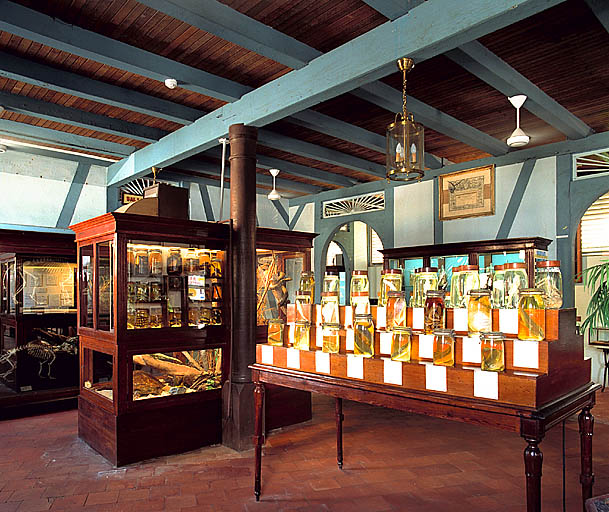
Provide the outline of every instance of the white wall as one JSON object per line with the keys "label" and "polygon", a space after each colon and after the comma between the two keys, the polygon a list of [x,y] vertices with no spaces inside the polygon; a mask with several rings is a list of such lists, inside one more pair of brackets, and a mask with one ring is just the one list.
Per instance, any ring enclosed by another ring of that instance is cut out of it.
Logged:
{"label": "white wall", "polygon": [[394,187],[394,247],[434,244],[433,181],[426,181],[419,183]]}

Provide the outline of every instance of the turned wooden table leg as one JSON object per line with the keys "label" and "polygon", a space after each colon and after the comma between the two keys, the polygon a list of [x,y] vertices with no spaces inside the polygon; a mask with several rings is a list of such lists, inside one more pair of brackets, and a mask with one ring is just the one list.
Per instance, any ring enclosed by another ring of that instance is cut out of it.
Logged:
{"label": "turned wooden table leg", "polygon": [[527,501],[527,512],[541,512],[541,482],[543,455],[539,448],[540,438],[524,437],[528,444],[524,451],[524,458],[526,479]]}
{"label": "turned wooden table leg", "polygon": [[343,465],[343,450],[342,429],[342,425],[344,418],[342,411],[342,398],[335,398],[335,412],[336,422],[337,444],[337,461],[338,467],[342,469]]}
{"label": "turned wooden table leg", "polygon": [[582,501],[585,505],[586,500],[592,497],[592,489],[594,481],[594,475],[592,471],[592,442],[594,419],[589,407],[585,407],[579,415],[579,428],[581,444],[581,469],[580,480],[582,487]]}
{"label": "turned wooden table leg", "polygon": [[261,487],[261,465],[262,447],[264,443],[263,424],[263,409],[264,385],[256,381],[254,391],[255,423],[254,446],[255,444],[255,483],[254,488],[256,501],[260,501]]}

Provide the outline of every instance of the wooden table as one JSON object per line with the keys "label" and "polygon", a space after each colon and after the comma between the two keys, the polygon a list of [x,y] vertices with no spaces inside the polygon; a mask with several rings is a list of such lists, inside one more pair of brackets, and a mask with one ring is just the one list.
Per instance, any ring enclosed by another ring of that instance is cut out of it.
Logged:
{"label": "wooden table", "polygon": [[601,386],[591,383],[538,409],[503,404],[488,400],[461,398],[440,393],[414,390],[275,367],[256,363],[250,366],[255,384],[254,395],[256,416],[254,441],[255,445],[255,484],[254,489],[256,500],[260,500],[261,484],[261,458],[264,441],[263,426],[263,409],[264,385],[269,384],[334,396],[336,407],[337,447],[337,464],[342,469],[343,460],[342,439],[342,400],[346,399],[435,417],[467,422],[519,433],[527,443],[524,452],[524,458],[527,492],[527,512],[541,511],[541,493],[542,453],[539,446],[547,430],[579,411],[579,427],[581,442],[581,468],[582,502],[591,497],[594,478],[592,471],[592,450],[593,418],[591,410],[595,403],[595,393]]}

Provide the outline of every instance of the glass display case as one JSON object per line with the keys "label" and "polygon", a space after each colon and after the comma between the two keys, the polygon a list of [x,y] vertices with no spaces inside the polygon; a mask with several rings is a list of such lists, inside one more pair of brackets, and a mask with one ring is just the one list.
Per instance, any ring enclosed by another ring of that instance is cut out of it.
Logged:
{"label": "glass display case", "polygon": [[[78,314],[82,350],[79,410],[88,412],[79,414],[79,435],[114,464],[121,465],[151,457],[180,452],[221,441],[221,388],[227,375],[230,333],[230,280],[229,255],[231,230],[229,225],[145,216],[114,212],[71,226],[76,234],[79,261]],[[91,413],[103,420],[104,430],[92,422]],[[163,443],[149,442],[156,438],[165,438]],[[141,435],[131,439],[134,430],[139,430]],[[177,429],[189,433],[174,436]]]}
{"label": "glass display case", "polygon": [[10,407],[32,402],[42,402],[76,395],[78,387],[78,339],[76,335],[76,250],[73,236],[66,234],[0,230],[0,381],[3,385],[0,389],[0,404]]}

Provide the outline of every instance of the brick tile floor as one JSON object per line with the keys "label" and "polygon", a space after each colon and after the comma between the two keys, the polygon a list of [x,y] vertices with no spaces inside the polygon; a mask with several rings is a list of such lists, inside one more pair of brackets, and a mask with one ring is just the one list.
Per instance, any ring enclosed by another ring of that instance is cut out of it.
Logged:
{"label": "brick tile floor", "polygon": [[[430,418],[348,402],[344,404],[345,467],[342,471],[336,467],[333,401],[324,397],[314,397],[314,420],[271,433],[264,451],[262,501],[257,504],[253,498],[253,451],[238,453],[221,446],[214,446],[179,455],[160,458],[116,469],[77,438],[77,413],[72,411],[0,422],[0,512],[51,511],[83,510],[87,512],[125,511],[269,512],[364,511],[444,511],[459,512],[494,511],[515,512],[524,510],[524,473],[522,457],[524,442],[517,435],[466,424]],[[557,426],[540,444],[544,454],[543,489],[544,511],[562,511],[561,429]],[[609,398],[608,393],[598,395],[594,442],[595,494],[609,493]],[[576,421],[573,417],[566,423],[567,511],[580,511],[579,438]]]}

